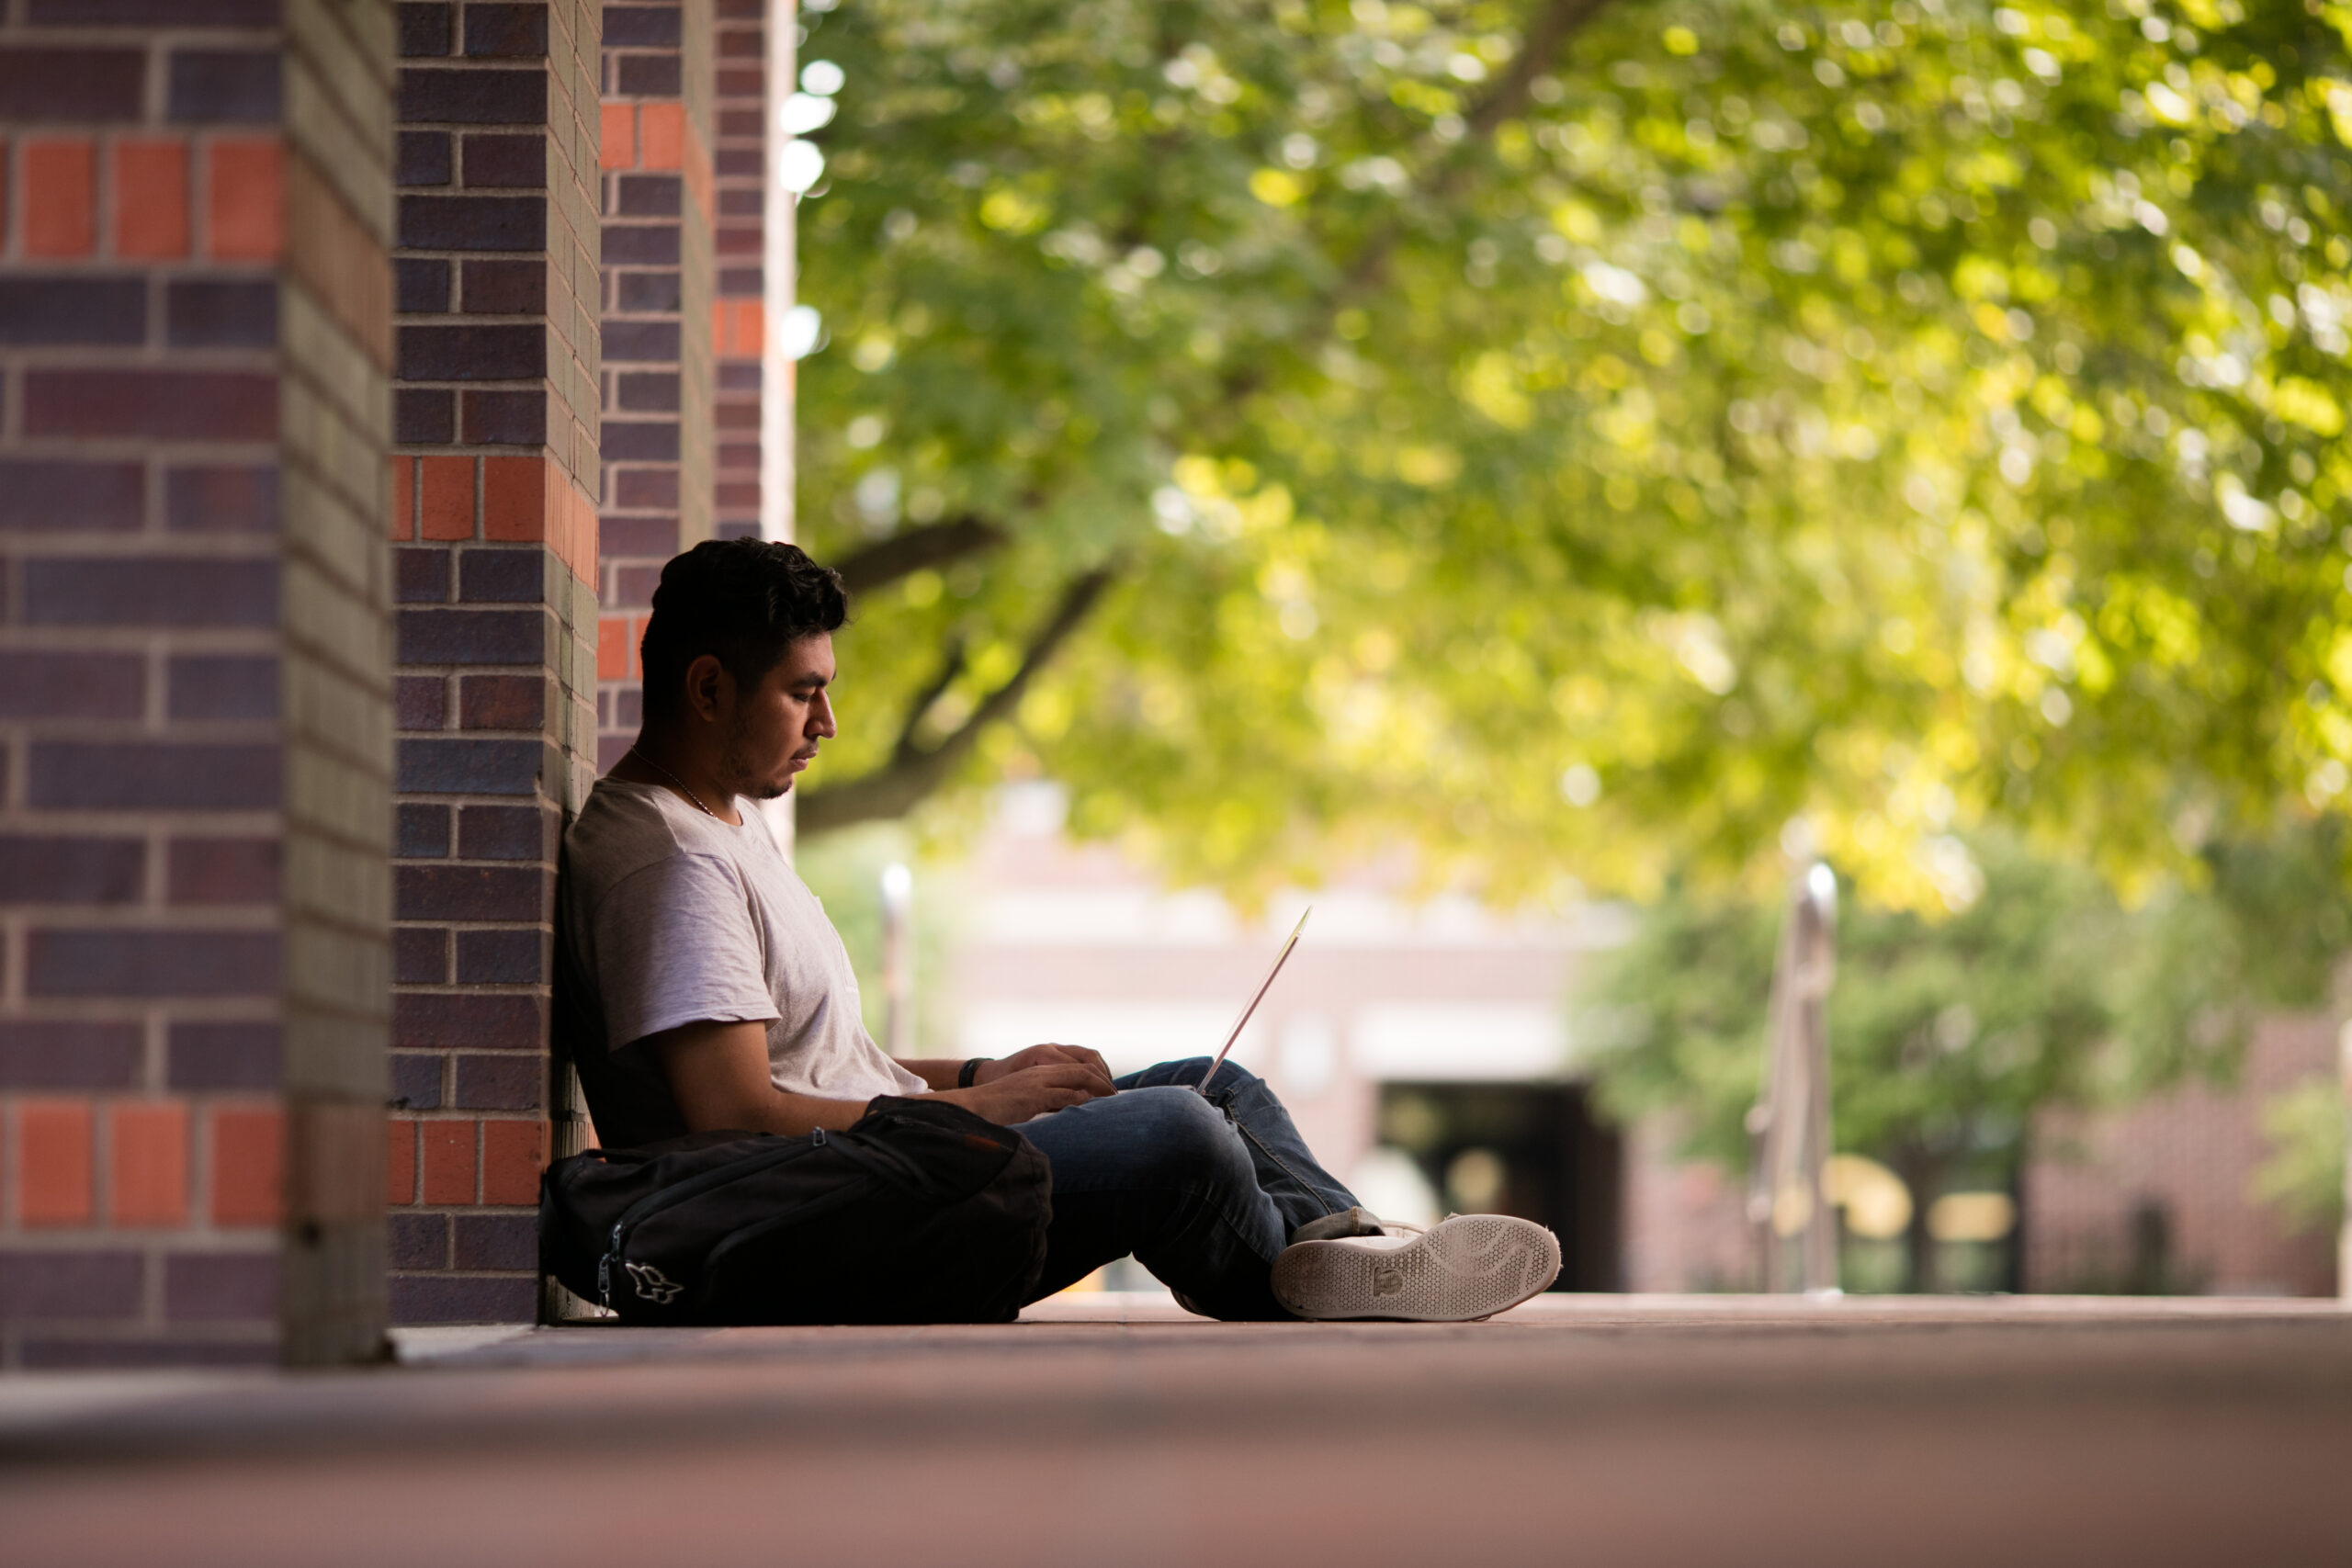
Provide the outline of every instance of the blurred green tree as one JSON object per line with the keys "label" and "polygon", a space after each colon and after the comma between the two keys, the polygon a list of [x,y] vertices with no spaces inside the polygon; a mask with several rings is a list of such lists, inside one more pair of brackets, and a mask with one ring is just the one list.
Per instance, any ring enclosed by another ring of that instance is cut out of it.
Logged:
{"label": "blurred green tree", "polygon": [[[1955,1174],[2014,1178],[2037,1110],[2117,1104],[2194,1073],[2226,1081],[2257,1009],[2323,1004],[2352,930],[2352,902],[2334,871],[2341,858],[2332,829],[2302,829],[2271,840],[2209,849],[2205,891],[2175,889],[2129,910],[2093,872],[2031,855],[2014,836],[1977,835],[1970,843],[1982,883],[1964,910],[1930,920],[1913,911],[1850,903],[1840,912],[1837,976],[1827,1011],[1835,1147],[1880,1159],[1905,1181],[1915,1200],[1907,1244],[1915,1288],[1931,1288],[1936,1273],[1927,1212]],[[1745,1118],[1761,1086],[1767,999],[1781,912],[1752,900],[1695,893],[1679,885],[1643,915],[1632,942],[1603,959],[1579,999],[1581,1025],[1606,1109],[1621,1119],[1668,1111],[1685,1129],[1685,1152],[1744,1171],[1750,1156]],[[2307,1200],[2328,1152],[2305,1144],[2271,1179],[2290,1202]]]}
{"label": "blurred green tree", "polygon": [[812,96],[786,107],[828,160],[802,210],[803,289],[828,336],[802,367],[804,534],[862,590],[841,699],[854,722],[801,804],[808,832],[887,817],[1023,766],[1068,782],[1080,833],[1149,829],[1170,870],[1250,892],[1402,840],[1435,877],[1466,872],[1505,899],[1559,880],[1654,895],[1672,867],[1750,873],[1797,813],[1877,902],[1959,904],[1973,876],[1958,830],[1996,818],[2075,849],[2125,885],[2186,867],[2220,825],[2338,806],[2352,780],[2352,646],[2344,551],[2352,163],[2352,6],[2210,0],[1919,0],[1777,7],[1747,0],[1110,1],[864,0],[805,11]]}

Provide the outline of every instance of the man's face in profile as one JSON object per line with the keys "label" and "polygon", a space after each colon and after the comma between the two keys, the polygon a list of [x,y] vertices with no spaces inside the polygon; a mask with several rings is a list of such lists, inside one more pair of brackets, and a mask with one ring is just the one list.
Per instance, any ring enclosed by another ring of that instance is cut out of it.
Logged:
{"label": "man's face in profile", "polygon": [[721,765],[734,793],[762,799],[779,798],[792,788],[795,778],[814,758],[821,741],[838,732],[828,690],[837,671],[830,635],[820,632],[794,641],[775,666],[755,685],[739,694],[728,724]]}

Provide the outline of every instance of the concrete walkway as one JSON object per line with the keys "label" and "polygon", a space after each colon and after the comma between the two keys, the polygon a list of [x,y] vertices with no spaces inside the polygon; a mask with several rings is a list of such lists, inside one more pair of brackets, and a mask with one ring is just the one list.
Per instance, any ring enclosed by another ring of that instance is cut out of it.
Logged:
{"label": "concrete walkway", "polygon": [[402,1366],[359,1371],[28,1377],[0,1381],[0,1562],[168,1568],[448,1564],[1104,1563],[2206,1564],[2352,1564],[2352,1319],[2330,1303],[2213,1301],[1547,1297],[1486,1325],[1209,1325],[1153,1296],[1058,1297],[1006,1326],[887,1329],[429,1331],[404,1336]]}

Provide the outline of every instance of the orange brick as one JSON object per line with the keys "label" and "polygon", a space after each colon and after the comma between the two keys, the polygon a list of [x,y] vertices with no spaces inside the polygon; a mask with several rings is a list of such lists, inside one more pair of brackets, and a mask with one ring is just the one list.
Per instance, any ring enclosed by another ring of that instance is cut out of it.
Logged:
{"label": "orange brick", "polygon": [[389,536],[394,541],[409,541],[416,537],[416,458],[407,456],[395,456],[389,460],[391,486],[387,524]]}
{"label": "orange brick", "polygon": [[680,170],[684,167],[687,129],[682,102],[671,101],[639,105],[639,166],[650,169]]}
{"label": "orange brick", "polygon": [[475,1202],[476,1151],[476,1122],[469,1121],[426,1121],[419,1123],[422,1145],[423,1201],[430,1204],[464,1205]]}
{"label": "orange brick", "polygon": [[110,1116],[110,1217],[116,1225],[179,1225],[186,1222],[188,1211],[189,1161],[188,1113],[185,1104],[172,1103],[116,1106]]}
{"label": "orange brick", "polygon": [[83,256],[94,253],[96,242],[95,145],[89,141],[44,141],[25,145],[25,252],[29,256]]}
{"label": "orange brick", "polygon": [[752,358],[761,355],[764,331],[763,306],[760,299],[720,299],[714,305],[713,350],[718,357]]}
{"label": "orange brick", "polygon": [[547,1164],[548,1130],[546,1122],[494,1120],[483,1123],[482,1201],[487,1204],[526,1205],[537,1203],[541,1174]]}
{"label": "orange brick", "polygon": [[483,458],[483,537],[490,540],[526,541],[544,539],[548,534],[546,466],[543,457],[490,457]]}
{"label": "orange brick", "polygon": [[282,1113],[277,1110],[216,1110],[211,1118],[211,1207],[214,1223],[223,1225],[268,1225],[277,1223],[283,1209],[284,1146]]}
{"label": "orange brick", "polygon": [[187,256],[190,244],[187,149],[180,141],[125,141],[114,145],[112,193],[115,254],[122,258],[167,259]]}
{"label": "orange brick", "polygon": [[275,260],[280,252],[283,230],[283,177],[281,143],[273,140],[217,141],[209,148],[208,254],[217,259]]}
{"label": "orange brick", "polygon": [[635,167],[637,153],[635,106],[625,104],[601,106],[600,166],[605,169],[623,169]]}
{"label": "orange brick", "polygon": [[604,617],[599,619],[597,629],[597,672],[599,681],[622,681],[628,679],[630,663],[628,637],[629,623],[624,617]]}
{"label": "orange brick", "polygon": [[475,488],[475,459],[464,457],[428,457],[422,458],[422,537],[428,540],[469,539],[474,536]]}
{"label": "orange brick", "polygon": [[94,1217],[94,1116],[87,1100],[23,1100],[17,1109],[17,1217],[24,1226],[88,1224]]}
{"label": "orange brick", "polygon": [[418,1146],[417,1122],[395,1119],[387,1122],[388,1152],[386,1169],[386,1202],[396,1205],[408,1205],[417,1201]]}

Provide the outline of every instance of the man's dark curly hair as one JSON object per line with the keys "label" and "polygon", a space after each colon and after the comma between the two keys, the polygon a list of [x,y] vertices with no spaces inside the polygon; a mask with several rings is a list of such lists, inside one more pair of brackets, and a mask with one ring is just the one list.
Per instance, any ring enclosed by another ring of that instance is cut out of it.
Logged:
{"label": "man's dark curly hair", "polygon": [[653,612],[640,645],[645,716],[651,720],[669,716],[683,707],[684,674],[694,660],[713,654],[741,686],[748,688],[765,677],[797,639],[838,629],[847,619],[847,597],[840,576],[790,544],[747,538],[706,541],[666,562],[652,599]]}

